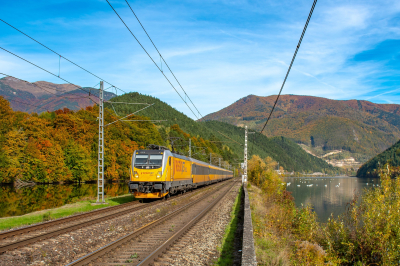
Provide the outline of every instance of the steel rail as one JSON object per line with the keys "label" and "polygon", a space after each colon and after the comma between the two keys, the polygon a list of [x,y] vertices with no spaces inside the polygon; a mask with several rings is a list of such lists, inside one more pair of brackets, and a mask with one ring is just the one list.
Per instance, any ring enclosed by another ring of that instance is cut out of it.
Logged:
{"label": "steel rail", "polygon": [[151,265],[155,262],[157,262],[159,257],[160,257],[168,250],[169,250],[171,246],[181,238],[195,225],[207,214],[208,214],[210,210],[218,204],[231,190],[235,183],[233,182],[232,186],[223,193],[204,209],[176,233],[167,240],[162,244],[158,248],[142,261],[137,265],[144,266]]}
{"label": "steel rail", "polygon": [[53,226],[78,219],[80,219],[91,216],[100,214],[104,212],[107,212],[115,210],[122,208],[129,207],[129,205],[137,205],[138,203],[136,200],[135,202],[120,204],[120,205],[103,208],[84,213],[74,215],[54,220],[49,221],[42,223],[28,226],[21,228],[8,231],[0,233],[0,240],[17,235],[39,230],[49,227]]}
{"label": "steel rail", "polygon": [[90,220],[73,225],[54,230],[52,231],[18,241],[7,244],[0,247],[0,254],[10,250],[46,239],[74,230],[110,219],[129,213],[133,211],[137,211],[149,207],[148,203],[140,206],[132,208],[115,213],[110,214],[105,216],[103,216]]}
{"label": "steel rail", "polygon": [[[38,241],[43,240],[74,230],[87,226],[100,222],[108,220],[128,213],[132,211],[138,211],[146,208],[160,203],[160,200],[152,203],[140,205],[136,207],[129,208],[129,209],[103,216],[87,221],[76,224],[58,229],[45,233],[18,241],[12,242],[5,245],[0,246],[0,254],[4,253],[4,252],[34,243]],[[15,233],[21,234],[27,232],[40,230],[48,227],[57,225],[58,224],[83,218],[90,216],[96,215],[103,212],[110,211],[110,209],[115,207],[109,207],[82,214],[81,214],[59,219],[36,225],[26,227],[2,233],[5,235],[11,236],[16,235]],[[188,193],[174,196],[169,199],[175,199],[196,192],[195,191]],[[127,206],[121,203],[121,208]],[[132,204],[130,205],[138,205],[138,203]],[[213,185],[216,185],[220,182],[218,182]]]}
{"label": "steel rail", "polygon": [[[127,242],[145,233],[160,224],[164,222],[182,212],[186,210],[192,206],[206,199],[215,192],[211,191],[200,198],[191,202],[184,206],[183,206],[176,210],[156,220],[145,225],[131,233],[116,240],[105,246],[98,249],[93,252],[70,263],[66,266],[78,266],[85,265],[98,258],[106,254]],[[235,184],[232,180],[232,184],[223,195],[224,197],[228,193]],[[220,197],[216,198],[219,199]]]}

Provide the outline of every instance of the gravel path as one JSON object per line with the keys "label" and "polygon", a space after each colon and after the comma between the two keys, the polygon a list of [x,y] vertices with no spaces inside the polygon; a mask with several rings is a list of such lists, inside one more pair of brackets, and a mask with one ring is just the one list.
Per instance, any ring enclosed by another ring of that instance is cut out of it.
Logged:
{"label": "gravel path", "polygon": [[86,227],[51,239],[36,243],[23,248],[6,252],[0,255],[0,265],[64,265],[77,259],[109,243],[162,216],[199,197],[204,193],[216,188],[219,184],[209,187],[207,187],[177,199],[172,199],[168,201],[160,201],[160,203],[145,209],[97,224]]}

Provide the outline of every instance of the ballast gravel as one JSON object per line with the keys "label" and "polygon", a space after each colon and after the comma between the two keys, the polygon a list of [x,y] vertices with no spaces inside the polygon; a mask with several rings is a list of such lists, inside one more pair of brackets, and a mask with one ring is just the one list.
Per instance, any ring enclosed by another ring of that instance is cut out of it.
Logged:
{"label": "ballast gravel", "polygon": [[100,223],[92,225],[49,239],[14,250],[8,251],[0,255],[0,266],[7,265],[19,266],[26,265],[65,265],[87,254],[92,252],[121,237],[167,214],[210,191],[219,187],[219,183],[213,186],[204,188],[176,199],[171,199],[167,201],[161,201],[156,205]]}
{"label": "ballast gravel", "polygon": [[234,203],[240,188],[240,184],[236,184],[231,190],[220,202],[203,218],[177,243],[155,264],[159,266],[164,265],[172,265],[176,266],[181,265],[199,265],[212,265],[219,259],[219,249],[226,229],[231,219],[231,214]]}

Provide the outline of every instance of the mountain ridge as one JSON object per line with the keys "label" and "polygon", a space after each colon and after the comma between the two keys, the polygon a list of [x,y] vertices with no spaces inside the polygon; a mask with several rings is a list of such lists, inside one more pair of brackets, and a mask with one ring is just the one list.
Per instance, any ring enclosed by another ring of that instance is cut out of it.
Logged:
{"label": "mountain ridge", "polygon": [[[265,130],[266,136],[284,136],[302,144],[321,147],[328,152],[335,149],[351,151],[364,161],[389,147],[400,138],[400,105],[392,104],[377,104],[362,100],[333,100],[321,97],[290,95],[281,95],[268,126]],[[226,122],[238,126],[246,125],[255,130],[260,131],[266,120],[276,98],[274,95],[264,97],[253,95],[249,95],[238,100],[229,106],[203,117],[200,121],[216,120]]]}
{"label": "mountain ridge", "polygon": [[[166,132],[176,124],[184,131],[194,137],[218,141],[223,140],[222,146],[226,146],[228,150],[232,150],[238,155],[242,157],[244,147],[237,143],[244,143],[244,129],[224,122],[217,121],[197,122],[178,111],[166,103],[152,96],[148,96],[135,92],[118,96],[110,100],[105,106],[111,109],[111,101],[130,102],[144,102],[155,105],[142,111],[139,114],[155,120],[168,120],[157,123],[158,127],[164,127]],[[331,172],[331,173],[339,171],[320,158],[310,155],[290,139],[280,137],[270,138],[257,133],[256,143],[254,145],[250,138],[248,143],[249,147],[248,153],[250,159],[252,155],[258,155],[264,158],[268,156],[277,161],[287,170],[299,172],[304,171],[310,172],[314,170]],[[114,105],[115,111],[120,115],[127,115],[142,108],[134,105]],[[236,141],[235,143],[225,137],[226,136]],[[183,145],[186,143],[180,143],[177,145]],[[165,133],[164,137],[168,137]]]}
{"label": "mountain ridge", "polygon": [[[87,87],[83,87],[70,84],[57,84],[45,81],[39,81],[31,83],[11,77],[6,77],[1,79],[0,80],[0,96],[1,96],[10,101],[10,104],[13,110],[31,113],[41,113],[47,111],[53,111],[65,108],[76,111],[91,106],[95,103],[98,103],[98,89]],[[116,94],[104,91],[104,99],[108,100],[115,96]]]}

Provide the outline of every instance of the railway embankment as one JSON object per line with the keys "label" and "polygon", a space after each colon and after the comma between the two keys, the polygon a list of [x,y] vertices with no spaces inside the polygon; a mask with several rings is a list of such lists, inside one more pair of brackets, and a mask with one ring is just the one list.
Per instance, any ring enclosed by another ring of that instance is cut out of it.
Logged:
{"label": "railway embankment", "polygon": [[24,246],[11,249],[0,254],[0,265],[64,265],[90,253],[124,236],[129,232],[131,232],[164,216],[201,197],[206,193],[209,193],[215,190],[223,184],[217,182],[217,184],[200,189],[166,201],[158,201],[153,204],[148,204],[148,207],[136,211],[132,211],[116,217],[102,220],[100,215],[97,222],[68,231],[51,237],[46,239],[40,239],[40,235],[44,233],[60,229],[71,225],[69,222],[31,232],[0,240],[0,247],[4,244],[17,242],[26,238],[37,237],[37,241],[27,244]]}

